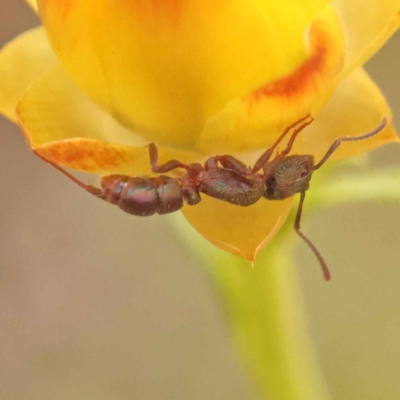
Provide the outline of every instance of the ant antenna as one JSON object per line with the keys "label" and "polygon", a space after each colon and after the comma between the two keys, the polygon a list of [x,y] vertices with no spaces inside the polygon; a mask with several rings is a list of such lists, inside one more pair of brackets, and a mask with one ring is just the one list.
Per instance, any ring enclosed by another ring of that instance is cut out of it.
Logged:
{"label": "ant antenna", "polygon": [[328,281],[331,279],[331,275],[327,265],[320,252],[306,235],[301,232],[300,227],[300,223],[302,212],[303,205],[306,193],[303,191],[301,194],[300,200],[295,220],[294,228],[297,234],[303,239],[313,252],[317,258],[323,271],[323,274],[326,281]]}
{"label": "ant antenna", "polygon": [[[324,277],[326,281],[330,281],[331,277],[328,267],[324,259],[319,251],[307,236],[302,233],[300,229],[300,223],[305,196],[304,190],[301,194],[300,200],[298,208],[296,215],[294,227],[297,234],[303,239],[313,252],[317,258],[323,271]],[[314,171],[320,168],[329,158],[340,145],[344,141],[355,141],[367,139],[374,136],[382,131],[386,127],[388,119],[385,115],[379,124],[376,128],[369,132],[365,134],[353,137],[349,136],[343,137],[336,139],[320,162],[314,165],[313,170]]]}
{"label": "ant antenna", "polygon": [[340,145],[344,141],[357,141],[367,139],[376,135],[382,131],[386,127],[388,119],[385,115],[379,124],[376,128],[369,132],[365,134],[357,136],[352,136],[354,137],[349,136],[343,137],[336,139],[320,162],[313,166],[314,171],[320,168],[329,158]]}

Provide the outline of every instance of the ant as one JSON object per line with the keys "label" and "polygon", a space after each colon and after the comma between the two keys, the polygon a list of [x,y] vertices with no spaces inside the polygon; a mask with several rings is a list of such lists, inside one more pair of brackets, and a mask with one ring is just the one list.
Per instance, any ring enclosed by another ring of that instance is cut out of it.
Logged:
{"label": "ant", "polygon": [[[330,281],[330,274],[327,264],[316,247],[300,230],[300,223],[305,194],[314,171],[321,168],[343,141],[355,141],[367,139],[381,132],[387,124],[387,117],[383,117],[379,125],[371,131],[359,136],[337,138],[329,148],[323,158],[315,165],[313,155],[288,155],[298,134],[315,119],[307,115],[286,128],[274,144],[261,155],[252,168],[230,155],[214,156],[209,158],[204,165],[197,163],[185,164],[177,160],[171,160],[158,166],[158,150],[154,143],[149,144],[149,157],[153,173],[165,173],[180,168],[187,172],[181,176],[173,178],[165,175],[154,177],[133,177],[122,175],[109,175],[101,178],[101,189],[85,184],[58,165],[40,156],[44,161],[48,162],[78,185],[99,198],[116,205],[126,212],[138,216],[149,216],[156,213],[163,214],[174,212],[182,208],[185,203],[192,206],[198,204],[201,200],[200,193],[240,206],[250,206],[263,197],[269,200],[283,200],[300,192],[300,200],[295,219],[294,228],[297,233],[309,246],[317,258],[322,268],[325,279]],[[269,160],[280,143],[293,128],[294,130],[284,150],[276,154],[272,161]]]}

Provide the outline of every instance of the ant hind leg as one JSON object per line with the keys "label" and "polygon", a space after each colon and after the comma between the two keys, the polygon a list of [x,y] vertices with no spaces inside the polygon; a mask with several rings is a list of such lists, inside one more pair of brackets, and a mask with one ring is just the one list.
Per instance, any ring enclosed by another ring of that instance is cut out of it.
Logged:
{"label": "ant hind leg", "polygon": [[153,172],[158,173],[162,173],[169,172],[177,168],[182,168],[188,170],[190,169],[190,166],[179,161],[174,159],[174,160],[167,161],[167,162],[161,165],[157,165],[158,159],[158,151],[157,147],[154,143],[150,143],[149,148],[149,154],[150,162],[152,169]]}
{"label": "ant hind leg", "polygon": [[98,188],[91,185],[88,185],[84,183],[75,177],[62,167],[51,161],[42,156],[35,151],[33,150],[34,154],[40,158],[45,162],[51,165],[65,176],[82,188],[99,198],[104,199],[104,194],[102,190]]}

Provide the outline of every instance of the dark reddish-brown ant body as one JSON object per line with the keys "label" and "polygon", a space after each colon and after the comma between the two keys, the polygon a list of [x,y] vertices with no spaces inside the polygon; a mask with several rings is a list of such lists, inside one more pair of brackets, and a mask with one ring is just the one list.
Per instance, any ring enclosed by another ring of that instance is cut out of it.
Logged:
{"label": "dark reddish-brown ant body", "polygon": [[[360,136],[339,138],[332,144],[323,158],[315,165],[313,155],[288,155],[299,132],[312,122],[313,118],[306,116],[288,127],[281,135],[271,148],[264,152],[252,168],[247,167],[244,163],[230,155],[216,156],[210,158],[202,165],[197,163],[185,164],[177,160],[171,160],[162,165],[158,165],[158,152],[155,143],[149,144],[149,156],[153,173],[166,173],[178,168],[186,170],[184,175],[174,178],[163,175],[156,177],[132,177],[121,175],[104,176],[101,180],[101,189],[83,183],[56,164],[50,163],[64,174],[86,190],[100,198],[118,206],[124,211],[137,216],[149,216],[156,213],[163,214],[174,212],[182,208],[184,204],[195,205],[201,201],[200,193],[240,206],[250,206],[263,197],[269,200],[282,200],[301,192],[300,202],[295,220],[295,230],[309,246],[317,257],[323,270],[326,279],[330,280],[330,274],[327,266],[320,253],[307,237],[300,230],[300,222],[303,203],[313,172],[321,167],[343,141],[352,141],[366,139],[379,133],[387,124],[387,117],[383,118],[380,124],[372,131]],[[269,161],[281,141],[295,127],[285,149]]]}

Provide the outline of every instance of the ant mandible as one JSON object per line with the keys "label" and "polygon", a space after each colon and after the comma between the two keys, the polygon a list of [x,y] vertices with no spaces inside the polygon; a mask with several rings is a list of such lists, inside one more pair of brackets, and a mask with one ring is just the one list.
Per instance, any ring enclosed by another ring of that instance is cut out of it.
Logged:
{"label": "ant mandible", "polygon": [[[85,184],[58,165],[40,156],[44,161],[48,162],[78,185],[97,197],[116,205],[128,213],[138,216],[149,216],[156,213],[163,214],[174,212],[182,208],[185,203],[192,206],[198,204],[201,200],[200,193],[240,206],[250,206],[263,197],[269,200],[283,200],[300,192],[300,200],[294,223],[295,230],[311,249],[320,263],[326,280],[331,279],[327,264],[316,247],[300,230],[300,223],[305,194],[314,171],[320,168],[329,158],[343,141],[355,141],[367,139],[381,132],[387,124],[387,118],[383,117],[379,125],[371,131],[359,136],[337,138],[329,148],[324,157],[315,165],[313,155],[288,155],[298,134],[314,120],[309,114],[286,128],[274,144],[261,155],[252,168],[248,167],[241,161],[230,155],[214,156],[209,158],[204,165],[197,163],[186,164],[176,160],[171,160],[162,165],[158,165],[158,151],[154,142],[149,145],[150,164],[154,173],[166,173],[178,168],[184,169],[186,173],[182,176],[173,178],[165,175],[154,177],[133,177],[122,175],[109,175],[101,178],[101,189]],[[294,130],[285,149],[269,161],[274,152],[282,140],[293,128]]]}

